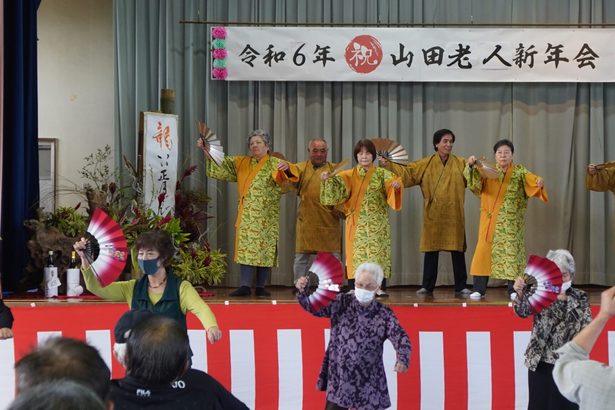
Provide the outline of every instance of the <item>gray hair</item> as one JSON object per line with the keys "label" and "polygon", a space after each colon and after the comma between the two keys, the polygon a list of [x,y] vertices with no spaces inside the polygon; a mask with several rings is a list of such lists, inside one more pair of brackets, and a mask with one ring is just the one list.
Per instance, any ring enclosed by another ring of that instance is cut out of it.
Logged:
{"label": "gray hair", "polygon": [[260,136],[267,147],[271,147],[271,139],[269,133],[261,129],[254,129],[249,135],[247,139],[247,143],[249,147],[249,145],[252,138],[252,137],[256,136]]}
{"label": "gray hair", "polygon": [[355,271],[355,280],[357,280],[364,272],[368,272],[372,274],[378,286],[380,286],[384,277],[383,269],[377,263],[369,262],[364,262],[357,267]]}
{"label": "gray hair", "polygon": [[311,139],[308,141],[308,149],[311,148],[312,144],[315,142],[324,142],[328,149],[328,145],[327,142],[324,138],[320,137],[316,137]]}
{"label": "gray hair", "polygon": [[562,273],[569,273],[572,279],[575,274],[575,262],[573,257],[569,251],[565,249],[559,249],[555,250],[551,250],[547,253],[546,258],[554,262],[558,267]]}

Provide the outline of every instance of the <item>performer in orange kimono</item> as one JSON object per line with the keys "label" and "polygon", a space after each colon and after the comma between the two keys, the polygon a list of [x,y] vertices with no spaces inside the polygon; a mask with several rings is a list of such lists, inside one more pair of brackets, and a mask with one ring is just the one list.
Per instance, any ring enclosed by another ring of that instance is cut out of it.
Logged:
{"label": "performer in orange kimono", "polygon": [[[237,182],[239,197],[236,225],[235,248],[235,260],[240,266],[240,287],[229,296],[250,296],[253,275],[256,270],[256,296],[271,296],[264,287],[273,266],[277,265],[277,243],[279,235],[279,221],[280,199],[283,192],[282,187],[289,182],[296,182],[298,178],[295,166],[269,155],[270,139],[268,133],[261,130],[254,130],[247,139],[251,154],[250,156],[226,156],[220,167],[211,160],[206,160],[206,170],[209,177],[230,182]],[[200,138],[196,144],[203,149],[203,144]]]}
{"label": "performer in orange kimono", "polygon": [[[385,279],[391,276],[391,248],[390,225],[388,216],[387,205],[396,210],[400,210],[402,205],[401,184],[401,179],[386,169],[374,166],[373,162],[376,158],[376,149],[372,141],[368,139],[361,139],[354,148],[354,155],[358,165],[352,169],[344,171],[330,177],[329,173],[324,171],[321,175],[320,200],[323,205],[334,205],[343,204],[346,216],[345,245],[346,268],[350,280],[354,279],[355,268],[362,263],[367,261],[376,263],[383,267]],[[379,295],[384,297],[385,282],[383,281]]]}
{"label": "performer in orange kimono", "polygon": [[474,277],[474,292],[469,296],[473,299],[479,299],[485,295],[489,277],[507,280],[508,290],[512,300],[516,294],[512,286],[516,277],[523,275],[526,264],[525,245],[525,213],[529,197],[535,197],[546,203],[548,199],[542,178],[533,174],[522,165],[512,164],[514,149],[513,143],[506,138],[497,142],[494,146],[496,165],[499,175],[497,179],[482,178],[475,166],[476,156],[469,156],[464,172],[469,190],[481,198],[480,211],[480,220],[478,240],[471,266],[470,272]]}

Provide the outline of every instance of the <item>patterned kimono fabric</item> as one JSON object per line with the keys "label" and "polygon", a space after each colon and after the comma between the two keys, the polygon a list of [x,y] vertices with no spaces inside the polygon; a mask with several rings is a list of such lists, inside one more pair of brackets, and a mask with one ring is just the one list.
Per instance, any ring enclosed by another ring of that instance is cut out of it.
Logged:
{"label": "patterned kimono fabric", "polygon": [[390,227],[387,209],[387,203],[393,210],[400,210],[402,203],[401,190],[395,190],[392,186],[393,181],[402,181],[388,170],[371,165],[368,169],[358,166],[350,170],[344,171],[322,182],[320,189],[320,200],[323,205],[331,205],[344,204],[344,210],[346,215],[345,246],[346,266],[349,279],[354,279],[354,268],[364,262],[376,262],[383,268],[385,279],[391,276],[391,246]]}
{"label": "patterned kimono fabric", "polygon": [[291,165],[289,170],[294,176],[289,178],[284,172],[276,170],[280,159],[267,155],[259,161],[249,156],[227,156],[219,167],[211,160],[206,161],[207,176],[217,179],[238,183],[239,200],[236,223],[235,250],[234,259],[236,263],[247,265],[263,267],[277,266],[277,243],[279,235],[279,223],[280,201],[282,190],[281,186],[288,181],[294,182],[298,180],[295,166]]}
{"label": "patterned kimono fabric", "polygon": [[498,179],[491,179],[481,178],[477,170],[466,165],[464,173],[468,182],[468,188],[474,193],[481,198],[481,208],[478,240],[470,271],[473,276],[491,277],[510,281],[523,274],[526,263],[524,233],[525,235],[525,213],[529,197],[536,197],[544,202],[548,202],[548,197],[545,189],[537,186],[536,181],[539,177],[531,173],[524,166],[511,164],[504,174],[498,166],[500,174]]}

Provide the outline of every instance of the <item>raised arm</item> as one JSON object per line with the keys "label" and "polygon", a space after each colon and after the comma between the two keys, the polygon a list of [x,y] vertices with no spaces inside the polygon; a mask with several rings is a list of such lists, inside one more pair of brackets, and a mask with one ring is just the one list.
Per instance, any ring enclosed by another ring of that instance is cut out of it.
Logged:
{"label": "raised arm", "polygon": [[607,169],[598,169],[595,164],[589,164],[587,168],[586,182],[586,186],[588,190],[600,192],[611,191],[615,192],[615,168]]}
{"label": "raised arm", "polygon": [[342,203],[348,199],[350,193],[347,189],[343,179],[338,175],[331,176],[326,172],[321,173],[320,196],[320,202],[324,205],[334,206]]}
{"label": "raised arm", "polygon": [[466,180],[466,185],[468,189],[476,195],[480,196],[482,189],[482,179],[480,174],[475,166],[476,160],[475,156],[471,155],[473,156],[468,157],[466,165],[463,172],[464,177]]}

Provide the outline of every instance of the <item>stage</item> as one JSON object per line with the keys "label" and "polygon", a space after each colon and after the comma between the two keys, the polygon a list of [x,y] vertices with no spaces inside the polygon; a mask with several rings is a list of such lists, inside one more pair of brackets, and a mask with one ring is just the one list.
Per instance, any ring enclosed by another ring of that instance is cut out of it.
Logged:
{"label": "stage", "polygon": [[[435,288],[434,297],[417,297],[415,287],[388,288],[390,296],[382,301],[392,307],[410,337],[413,349],[409,372],[400,376],[394,373],[395,353],[389,343],[385,344],[384,358],[393,409],[521,409],[527,407],[527,370],[523,364],[523,356],[532,325],[531,319],[519,319],[512,311],[504,288],[489,288],[486,298],[480,301],[455,298],[452,287]],[[271,298],[233,298],[226,296],[231,289],[211,289],[216,295],[204,297],[216,315],[223,334],[222,340],[214,345],[206,343],[205,332],[196,318],[189,314],[188,321],[194,367],[207,371],[219,380],[252,409],[319,409],[324,407],[324,393],[316,390],[315,383],[329,334],[329,320],[312,317],[297,305],[290,287],[271,287]],[[5,408],[13,396],[14,385],[13,364],[34,346],[52,336],[60,334],[85,340],[97,347],[112,370],[113,377],[121,377],[124,369],[112,358],[113,328],[118,317],[128,308],[126,304],[111,303],[88,297],[80,299],[63,299],[7,298],[6,303],[13,309],[15,338],[0,342],[0,408]],[[606,363],[615,364],[615,323],[611,323],[598,341],[592,357]],[[587,287],[595,314],[598,308],[601,288]]]}

